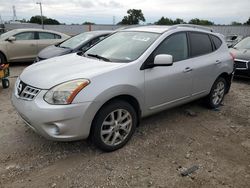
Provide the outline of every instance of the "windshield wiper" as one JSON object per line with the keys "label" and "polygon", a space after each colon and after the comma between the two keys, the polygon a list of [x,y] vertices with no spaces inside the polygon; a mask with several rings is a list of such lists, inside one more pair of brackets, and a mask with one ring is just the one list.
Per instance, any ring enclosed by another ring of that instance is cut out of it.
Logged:
{"label": "windshield wiper", "polygon": [[66,49],[71,49],[68,47],[59,45],[58,47]]}
{"label": "windshield wiper", "polygon": [[104,60],[105,61],[110,62],[110,59],[104,57],[96,54],[87,54],[87,56],[94,57],[98,59]]}

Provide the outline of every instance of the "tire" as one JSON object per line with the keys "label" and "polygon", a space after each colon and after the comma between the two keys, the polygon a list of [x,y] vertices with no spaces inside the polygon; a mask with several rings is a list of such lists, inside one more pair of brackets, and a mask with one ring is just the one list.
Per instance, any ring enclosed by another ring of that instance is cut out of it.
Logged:
{"label": "tire", "polygon": [[2,80],[2,86],[4,89],[9,88],[9,80],[5,78],[3,79]]}
{"label": "tire", "polygon": [[6,64],[7,63],[3,54],[0,52],[0,64]]}
{"label": "tire", "polygon": [[221,77],[219,77],[214,83],[209,94],[206,99],[207,106],[212,109],[218,108],[223,100],[226,92],[227,87],[227,83],[225,79]]}
{"label": "tire", "polygon": [[136,112],[132,105],[124,101],[120,100],[115,100],[102,107],[97,114],[92,124],[91,138],[93,143],[100,149],[104,151],[109,152],[122,148],[131,138],[135,131],[138,119]]}

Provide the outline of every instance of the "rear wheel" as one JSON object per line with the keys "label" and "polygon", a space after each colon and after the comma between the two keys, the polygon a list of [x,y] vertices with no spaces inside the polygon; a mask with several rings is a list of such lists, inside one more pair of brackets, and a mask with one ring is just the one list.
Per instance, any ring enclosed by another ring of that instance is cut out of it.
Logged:
{"label": "rear wheel", "polygon": [[128,103],[120,100],[116,100],[108,104],[101,108],[101,109],[96,116],[93,122],[93,128],[92,135],[92,140],[97,147],[105,151],[113,151],[118,149],[122,147],[129,141],[133,134],[136,128],[137,120],[137,116],[135,111],[133,107]]}
{"label": "rear wheel", "polygon": [[221,103],[223,100],[226,92],[227,84],[226,80],[224,78],[220,77],[214,82],[214,83],[210,92],[210,93],[207,98],[207,104],[209,108],[218,108],[221,104]]}
{"label": "rear wheel", "polygon": [[9,88],[9,80],[5,78],[3,79],[2,80],[2,86],[4,89]]}

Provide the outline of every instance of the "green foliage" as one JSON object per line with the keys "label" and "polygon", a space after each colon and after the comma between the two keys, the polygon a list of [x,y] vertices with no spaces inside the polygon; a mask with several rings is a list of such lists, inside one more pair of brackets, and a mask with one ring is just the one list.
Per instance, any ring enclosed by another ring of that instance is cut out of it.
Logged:
{"label": "green foliage", "polygon": [[242,25],[242,23],[234,21],[230,23],[232,24],[230,25],[237,26]]}
{"label": "green foliage", "polygon": [[141,9],[129,9],[127,12],[128,15],[126,17],[125,15],[121,22],[117,23],[119,24],[126,25],[132,25],[139,24],[140,21],[145,22],[145,19]]}
{"label": "green foliage", "polygon": [[243,24],[246,25],[250,25],[250,18]]}
{"label": "green foliage", "polygon": [[183,19],[177,18],[176,20],[172,20],[172,19],[165,17],[167,18],[162,17],[156,22],[154,23],[157,25],[168,25],[181,24],[185,23]]}
{"label": "green foliage", "polygon": [[95,25],[95,23],[86,21],[83,23],[81,24],[83,25]]}
{"label": "green foliage", "polygon": [[[60,23],[60,22],[54,19],[45,17],[44,15],[43,18],[43,23],[47,25],[59,25]],[[41,16],[37,15],[35,16],[33,16],[31,17],[29,22],[32,23],[41,24]]]}
{"label": "green foliage", "polygon": [[189,24],[204,25],[214,25],[214,23],[208,20],[202,20],[201,18],[201,20],[197,18],[193,19],[192,18],[189,22]]}

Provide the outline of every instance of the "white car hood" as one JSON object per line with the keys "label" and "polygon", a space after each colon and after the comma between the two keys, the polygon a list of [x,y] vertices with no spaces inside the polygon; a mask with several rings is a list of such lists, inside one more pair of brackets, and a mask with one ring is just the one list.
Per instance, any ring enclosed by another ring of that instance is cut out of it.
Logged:
{"label": "white car hood", "polygon": [[91,79],[94,76],[107,72],[116,68],[122,65],[121,63],[106,62],[96,59],[92,59],[83,57],[76,54],[71,54],[63,56],[49,59],[32,65],[28,67],[24,70],[20,76],[21,81],[27,84],[37,88],[44,89],[49,89],[61,83],[71,80],[81,78]]}

